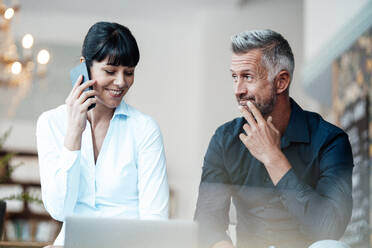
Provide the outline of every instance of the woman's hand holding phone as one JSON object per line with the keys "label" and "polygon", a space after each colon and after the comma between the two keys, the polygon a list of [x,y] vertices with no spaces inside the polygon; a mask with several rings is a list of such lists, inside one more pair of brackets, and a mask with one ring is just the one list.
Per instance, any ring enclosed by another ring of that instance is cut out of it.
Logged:
{"label": "woman's hand holding phone", "polygon": [[97,101],[96,97],[90,97],[97,95],[97,91],[93,90],[85,90],[93,85],[97,82],[94,80],[89,80],[83,83],[82,84],[83,77],[81,74],[78,78],[72,89],[65,102],[67,106],[67,130],[64,143],[65,147],[71,151],[76,150],[80,150],[81,146],[81,139],[83,131],[85,130],[87,117],[88,108]]}

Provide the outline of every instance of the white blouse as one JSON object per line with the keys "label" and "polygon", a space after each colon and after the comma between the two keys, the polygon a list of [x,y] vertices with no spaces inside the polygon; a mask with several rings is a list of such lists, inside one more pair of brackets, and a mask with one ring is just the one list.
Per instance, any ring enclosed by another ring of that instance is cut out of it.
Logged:
{"label": "white blouse", "polygon": [[[95,165],[94,158],[91,128],[89,121],[82,135],[81,150],[70,151],[64,147],[64,139],[67,127],[67,109],[65,104],[55,109],[45,112],[39,117],[36,131],[40,170],[42,197],[43,202],[46,209],[55,220],[64,221],[65,217],[71,215],[98,216],[149,219],[168,219],[168,209],[169,191],[167,179],[165,155],[160,131],[158,126],[152,118],[138,111],[123,101],[116,109],[111,120],[98,157]],[[54,245],[63,245],[64,241],[64,225],[58,237]]]}

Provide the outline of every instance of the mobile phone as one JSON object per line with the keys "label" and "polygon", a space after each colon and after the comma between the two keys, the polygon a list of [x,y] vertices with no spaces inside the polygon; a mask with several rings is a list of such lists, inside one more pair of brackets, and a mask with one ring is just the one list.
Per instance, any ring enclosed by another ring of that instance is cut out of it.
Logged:
{"label": "mobile phone", "polygon": [[[74,86],[77,80],[80,75],[84,75],[83,76],[82,84],[83,83],[89,80],[90,80],[90,76],[89,71],[85,62],[81,62],[78,66],[74,67],[70,72],[71,82],[72,80],[72,86]],[[96,104],[94,103],[88,107],[88,111],[96,106]],[[93,88],[91,85],[90,87],[85,89],[84,91],[93,90]],[[88,98],[94,98],[94,96],[92,96]]]}

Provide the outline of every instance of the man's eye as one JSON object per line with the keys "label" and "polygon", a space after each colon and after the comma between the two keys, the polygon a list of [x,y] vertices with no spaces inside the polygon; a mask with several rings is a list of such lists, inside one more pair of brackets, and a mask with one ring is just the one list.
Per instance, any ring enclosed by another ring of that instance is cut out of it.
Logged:
{"label": "man's eye", "polygon": [[234,75],[233,73],[232,77],[233,81],[237,81],[237,75]]}
{"label": "man's eye", "polygon": [[244,79],[248,81],[250,81],[254,78],[250,75],[248,74],[246,75],[244,75]]}
{"label": "man's eye", "polygon": [[135,73],[132,71],[128,72],[125,72],[125,75],[127,76],[131,76]]}

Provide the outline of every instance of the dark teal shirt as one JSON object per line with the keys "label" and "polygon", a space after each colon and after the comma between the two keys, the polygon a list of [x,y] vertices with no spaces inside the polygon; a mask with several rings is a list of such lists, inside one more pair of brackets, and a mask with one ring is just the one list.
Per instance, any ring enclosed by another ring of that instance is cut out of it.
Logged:
{"label": "dark teal shirt", "polygon": [[289,123],[284,134],[281,138],[281,149],[289,161],[292,167],[275,186],[272,182],[266,169],[262,163],[253,157],[237,136],[244,131],[242,127],[246,122],[244,118],[237,118],[219,127],[212,138],[205,156],[195,218],[199,223],[203,246],[207,247],[221,240],[230,240],[226,233],[229,222],[229,211],[231,200],[235,206],[237,214],[237,247],[242,248],[251,247],[258,248],[273,245],[277,248],[307,247],[313,242],[324,239],[339,239],[343,234],[350,219],[352,207],[351,182],[353,163],[352,153],[347,134],[339,128],[323,120],[320,115],[303,110],[291,99],[291,114]]}

